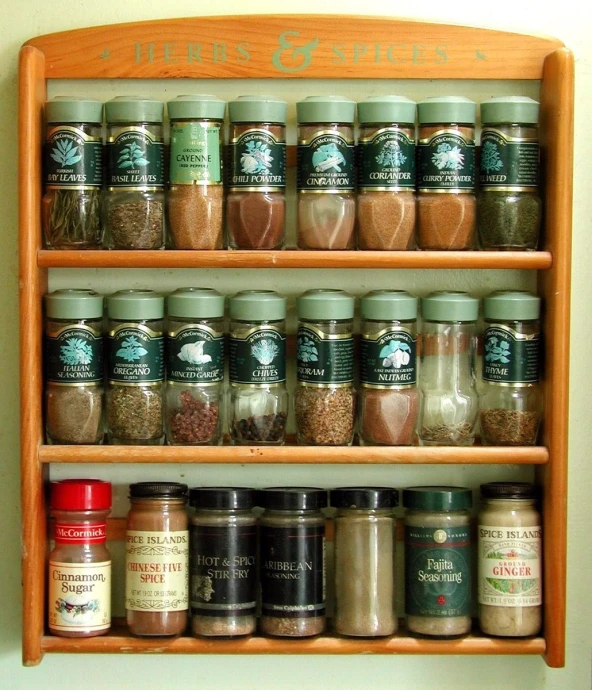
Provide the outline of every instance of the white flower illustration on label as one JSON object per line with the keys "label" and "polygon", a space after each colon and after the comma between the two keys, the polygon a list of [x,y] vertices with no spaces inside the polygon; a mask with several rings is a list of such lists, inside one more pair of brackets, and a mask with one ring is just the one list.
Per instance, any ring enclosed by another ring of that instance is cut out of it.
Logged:
{"label": "white flower illustration on label", "polygon": [[190,364],[201,365],[212,361],[212,357],[204,351],[205,341],[198,341],[193,343],[187,343],[182,346],[180,352],[176,355],[180,360]]}
{"label": "white flower illustration on label", "polygon": [[271,167],[273,159],[271,155],[271,149],[267,148],[265,142],[259,141],[249,141],[247,144],[247,150],[241,154],[241,159],[242,173],[247,174],[254,175],[268,172]]}
{"label": "white flower illustration on label", "polygon": [[393,340],[383,347],[380,352],[380,356],[383,360],[382,365],[386,368],[394,367],[394,368],[398,369],[409,364],[411,348],[406,343],[397,340]]}
{"label": "white flower illustration on label", "polygon": [[454,147],[447,143],[438,144],[437,150],[432,157],[432,163],[440,170],[452,170],[457,171],[463,168],[465,157],[458,146],[454,146]]}
{"label": "white flower illustration on label", "polygon": [[387,141],[384,145],[378,156],[375,157],[378,164],[384,167],[400,167],[406,162],[407,158],[402,152],[400,144],[395,141]]}

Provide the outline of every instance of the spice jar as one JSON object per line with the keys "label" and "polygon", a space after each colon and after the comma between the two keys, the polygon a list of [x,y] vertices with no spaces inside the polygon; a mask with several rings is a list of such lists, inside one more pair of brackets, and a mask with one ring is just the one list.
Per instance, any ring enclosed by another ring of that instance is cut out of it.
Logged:
{"label": "spice jar", "polygon": [[42,201],[42,221],[46,247],[52,249],[65,249],[70,250],[100,248],[103,235],[101,221],[101,200],[103,177],[102,150],[103,146],[102,125],[103,104],[93,99],[61,96],[48,101],[45,108],[46,134],[44,149],[44,173],[45,191]]}
{"label": "spice jar", "polygon": [[481,249],[496,250],[536,250],[538,243],[542,210],[542,204],[539,192],[539,144],[538,129],[539,103],[527,97],[511,96],[491,99],[481,103],[481,128],[480,190],[477,207],[477,222]]}
{"label": "spice jar", "polygon": [[343,291],[315,289],[306,292],[297,298],[297,309],[299,322],[297,340],[297,387],[294,399],[298,443],[304,445],[352,445],[355,416],[355,391],[353,383],[354,342],[353,335],[354,298]]}
{"label": "spice jar", "polygon": [[165,238],[165,217],[163,117],[164,104],[150,98],[134,96],[119,96],[105,103],[107,126],[107,189],[103,203],[103,223],[106,230],[106,244],[108,248],[126,250],[163,249]]}
{"label": "spice jar", "polygon": [[438,445],[468,446],[473,444],[478,405],[475,376],[476,340],[476,324],[479,306],[478,300],[462,292],[439,291],[431,294],[422,300],[422,314],[423,318],[420,381],[420,408],[419,435],[423,446]]}
{"label": "spice jar", "polygon": [[112,494],[110,483],[94,479],[67,479],[51,483],[50,507],[52,515],[55,519],[55,545],[49,557],[48,606],[48,623],[50,632],[57,636],[73,638],[98,636],[107,633],[111,624],[111,557],[106,545],[106,519],[110,511]]}
{"label": "spice jar", "polygon": [[484,350],[482,376],[485,388],[480,399],[480,422],[482,442],[487,445],[520,446],[532,445],[536,443],[542,415],[542,392],[539,384],[540,344],[540,313],[541,301],[538,296],[523,291],[496,291],[483,300],[485,327],[483,336]]}
{"label": "spice jar", "polygon": [[191,547],[190,567],[191,615],[193,633],[198,636],[235,636],[248,635],[256,631],[257,565],[257,536],[256,519],[252,511],[255,504],[255,492],[250,488],[209,487],[190,489],[190,504],[195,510],[191,517],[190,539]]}
{"label": "spice jar", "polygon": [[265,509],[259,521],[260,548],[261,620],[261,632],[273,636],[300,637],[313,636],[323,632],[326,624],[325,609],[325,519],[321,510],[327,506],[327,491],[317,488],[275,487],[260,491],[258,504]]}
{"label": "spice jar", "polygon": [[406,508],[405,521],[405,607],[408,631],[421,635],[441,637],[461,636],[471,631],[471,535],[469,511],[472,505],[472,492],[467,488],[439,486],[405,488],[403,495],[403,503]]}
{"label": "spice jar", "polygon": [[103,297],[90,290],[78,289],[64,289],[53,292],[45,296],[45,410],[47,439],[49,443],[64,444],[97,444],[103,442]]}
{"label": "spice jar", "polygon": [[224,374],[224,315],[225,297],[215,290],[207,288],[180,288],[167,297],[167,330],[166,343],[167,365],[166,404],[166,431],[168,443],[172,445],[217,445],[221,439],[221,410]]}
{"label": "spice jar", "polygon": [[366,99],[358,104],[358,117],[360,124],[360,132],[358,142],[358,195],[357,200],[358,248],[366,250],[412,250],[415,244],[416,204],[415,188],[416,180],[416,157],[415,136],[416,104],[407,98],[395,96],[380,96]]}
{"label": "spice jar", "polygon": [[107,298],[108,326],[107,353],[108,358],[106,408],[109,440],[110,444],[133,445],[161,445],[163,438],[163,413],[162,406],[164,371],[164,341],[163,332],[164,298],[151,290],[120,290]]}
{"label": "spice jar", "polygon": [[130,507],[126,524],[125,601],[127,624],[132,634],[140,636],[170,636],[179,635],[185,631],[188,615],[188,571],[189,543],[188,520],[185,508],[187,485],[173,482],[142,482],[130,485]]}
{"label": "spice jar", "polygon": [[362,443],[368,445],[409,445],[413,443],[418,413],[419,399],[417,388],[417,298],[403,291],[376,290],[366,294],[361,301],[360,382],[359,403],[359,433]]}
{"label": "spice jar", "polygon": [[335,555],[335,609],[333,617],[333,625],[337,633],[348,636],[380,636],[391,635],[397,630],[397,619],[395,611],[395,518],[392,510],[398,505],[398,493],[395,489],[379,487],[348,487],[330,490],[331,505],[336,508],[334,549]]}
{"label": "spice jar", "polygon": [[168,224],[174,249],[210,250],[223,249],[223,181],[222,126],[226,105],[225,101],[209,95],[188,95],[177,97],[166,104],[170,121],[170,184],[167,196]]}
{"label": "spice jar", "polygon": [[534,485],[521,482],[493,482],[481,485],[482,507],[479,516],[478,596],[479,604],[479,625],[485,634],[507,637],[535,636],[540,631],[542,620],[542,593],[541,542],[542,534],[541,517],[536,507],[537,490]]}
{"label": "spice jar", "polygon": [[349,99],[338,96],[311,96],[297,103],[298,131],[297,165],[298,215],[298,247],[302,249],[341,250],[354,248],[355,204],[354,138],[353,127],[356,103]]}
{"label": "spice jar", "polygon": [[468,98],[452,97],[427,98],[418,104],[419,132],[417,174],[418,204],[418,248],[425,250],[466,250],[473,249],[476,217],[475,178],[475,134],[476,104]]}
{"label": "spice jar", "polygon": [[286,298],[272,291],[258,290],[249,290],[235,294],[230,300],[229,376],[230,383],[229,416],[230,433],[234,444],[269,444],[280,445],[284,444],[288,405],[288,394],[286,388]]}
{"label": "spice jar", "polygon": [[285,134],[287,103],[271,96],[242,96],[228,104],[231,124],[231,146],[229,192],[227,199],[227,219],[230,249],[283,249],[285,238],[285,169],[286,165]]}

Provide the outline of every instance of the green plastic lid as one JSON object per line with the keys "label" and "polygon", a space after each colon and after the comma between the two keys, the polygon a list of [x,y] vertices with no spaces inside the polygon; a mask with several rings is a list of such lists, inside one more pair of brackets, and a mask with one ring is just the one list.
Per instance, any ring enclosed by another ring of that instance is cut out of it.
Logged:
{"label": "green plastic lid", "polygon": [[301,101],[297,102],[297,119],[299,123],[353,123],[355,119],[356,102],[342,96],[328,95],[326,96],[310,96]]}
{"label": "green plastic lid", "polygon": [[109,318],[119,320],[158,320],[163,318],[164,314],[164,297],[151,290],[121,290],[107,297],[107,312]]}
{"label": "green plastic lid", "polygon": [[273,291],[265,290],[246,290],[238,293],[229,299],[229,311],[231,319],[235,320],[251,322],[266,321],[280,321],[285,319],[286,313],[286,298]]}
{"label": "green plastic lid", "polygon": [[484,298],[483,302],[485,319],[495,319],[513,321],[526,321],[539,319],[541,306],[541,298],[535,295],[525,291],[496,291]]}
{"label": "green plastic lid", "polygon": [[404,489],[403,494],[403,505],[407,508],[414,510],[443,511],[465,510],[472,508],[472,492],[469,488],[446,486],[420,486]]}
{"label": "green plastic lid", "polygon": [[358,119],[360,123],[394,123],[415,124],[416,118],[416,103],[405,97],[391,95],[393,96],[380,96],[367,98],[357,104],[358,114]]}
{"label": "green plastic lid", "polygon": [[378,321],[409,321],[417,319],[418,298],[404,291],[388,290],[377,290],[367,293],[361,300],[361,318]]}
{"label": "green plastic lid", "polygon": [[324,289],[313,289],[307,291],[302,295],[297,298],[297,313],[299,319],[311,321],[320,320],[351,320],[354,315],[355,301],[354,297],[342,290]]}
{"label": "green plastic lid", "polygon": [[208,288],[197,288],[190,287],[186,288],[179,288],[169,295],[166,299],[167,315],[185,318],[205,319],[212,318],[220,318],[224,316],[225,301],[225,297],[214,289]]}
{"label": "green plastic lid", "polygon": [[106,119],[108,123],[132,123],[136,122],[141,123],[162,123],[164,112],[164,104],[157,100],[151,98],[140,96],[119,96],[109,101],[105,105]]}
{"label": "green plastic lid", "polygon": [[423,319],[427,321],[441,322],[472,322],[477,320],[479,311],[479,300],[471,296],[464,292],[450,291],[439,291],[431,293],[428,297],[421,299],[421,306]]}
{"label": "green plastic lid", "polygon": [[223,120],[226,108],[226,102],[213,95],[180,95],[167,103],[168,116],[171,120],[178,119],[196,120],[203,119]]}
{"label": "green plastic lid", "polygon": [[104,297],[89,289],[60,289],[46,295],[45,300],[46,315],[50,318],[79,320],[84,319],[97,319],[103,317]]}
{"label": "green plastic lid", "polygon": [[539,103],[529,97],[517,96],[509,96],[505,97],[498,97],[490,99],[481,103],[481,124],[512,123],[537,124],[539,117]]}
{"label": "green plastic lid", "polygon": [[264,123],[278,123],[285,124],[287,115],[287,102],[272,96],[261,96],[247,95],[241,96],[229,103],[229,116],[231,122]]}
{"label": "green plastic lid", "polygon": [[449,97],[434,97],[425,99],[417,104],[418,110],[418,118],[420,124],[441,123],[457,123],[474,124],[476,120],[477,103],[465,97],[447,96]]}
{"label": "green plastic lid", "polygon": [[68,96],[57,96],[46,103],[45,107],[46,121],[49,123],[59,123],[63,122],[74,123],[102,123],[103,115],[103,103],[95,99],[83,97],[79,98]]}

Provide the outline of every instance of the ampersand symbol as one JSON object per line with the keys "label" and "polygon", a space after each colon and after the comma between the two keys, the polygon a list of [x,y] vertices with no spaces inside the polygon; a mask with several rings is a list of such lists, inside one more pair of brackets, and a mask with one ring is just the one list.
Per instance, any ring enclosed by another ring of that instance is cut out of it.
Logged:
{"label": "ampersand symbol", "polygon": [[[273,54],[272,59],[272,63],[279,71],[295,73],[304,70],[310,63],[312,59],[312,51],[319,45],[319,39],[317,38],[301,47],[294,47],[287,38],[293,36],[298,37],[300,32],[288,31],[283,33],[279,37],[279,43],[280,47]],[[302,61],[296,66],[292,67],[288,67],[282,64],[281,59],[281,55],[284,51],[292,48],[291,58],[293,62],[297,62],[302,57]]]}

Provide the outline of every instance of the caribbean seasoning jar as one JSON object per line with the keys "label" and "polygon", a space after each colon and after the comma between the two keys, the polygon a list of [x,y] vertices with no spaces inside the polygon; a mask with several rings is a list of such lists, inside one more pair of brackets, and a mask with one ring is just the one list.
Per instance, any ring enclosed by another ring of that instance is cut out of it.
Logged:
{"label": "caribbean seasoning jar", "polygon": [[187,498],[187,485],[172,482],[143,482],[130,485],[130,509],[127,516],[126,535],[126,552],[125,603],[128,626],[132,634],[140,636],[173,636],[182,634],[187,626],[188,614],[188,572],[189,544],[188,520],[185,507]]}

